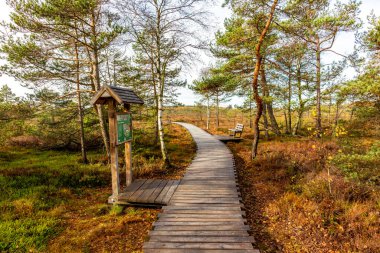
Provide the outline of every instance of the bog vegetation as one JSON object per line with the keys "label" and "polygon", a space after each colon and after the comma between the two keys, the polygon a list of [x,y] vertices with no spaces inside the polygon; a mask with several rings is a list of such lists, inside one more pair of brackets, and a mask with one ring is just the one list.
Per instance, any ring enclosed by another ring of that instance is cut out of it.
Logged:
{"label": "bog vegetation", "polygon": [[[180,178],[195,153],[195,146],[188,132],[170,122],[181,121],[192,123],[214,134],[225,134],[238,123],[244,123],[243,143],[228,144],[235,156],[246,213],[258,246],[263,252],[380,252],[380,246],[380,141],[380,19],[374,12],[365,20],[359,20],[360,4],[357,0],[340,2],[325,0],[225,0],[223,6],[232,13],[220,31],[210,35],[208,6],[215,3],[205,0],[41,0],[8,0],[11,11],[9,20],[1,22],[0,35],[1,74],[11,76],[31,90],[27,95],[17,97],[11,83],[3,83],[0,92],[0,251],[9,252],[45,251],[50,252],[132,252],[141,250],[144,239],[159,211],[155,209],[112,207],[105,204],[110,193],[109,146],[106,106],[90,106],[89,100],[104,84],[131,87],[146,103],[142,106],[132,106],[134,124],[133,151],[134,176],[138,177],[163,178]],[[201,64],[197,59],[202,50],[211,53],[216,60],[201,70],[195,81],[188,83],[183,77],[193,64]],[[334,47],[338,36],[347,33],[356,34],[354,54],[344,54],[345,50]],[[188,87],[202,98],[193,106],[185,106],[177,100],[179,88]],[[244,104],[223,107],[233,96],[244,98]]]}

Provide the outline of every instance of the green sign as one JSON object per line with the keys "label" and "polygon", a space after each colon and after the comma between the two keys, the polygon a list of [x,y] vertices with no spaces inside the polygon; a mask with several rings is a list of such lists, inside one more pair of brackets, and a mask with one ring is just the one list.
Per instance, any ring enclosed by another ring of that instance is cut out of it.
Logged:
{"label": "green sign", "polygon": [[121,114],[117,114],[117,143],[118,145],[128,141],[131,141],[132,139],[132,121],[131,114],[129,113],[125,113]]}

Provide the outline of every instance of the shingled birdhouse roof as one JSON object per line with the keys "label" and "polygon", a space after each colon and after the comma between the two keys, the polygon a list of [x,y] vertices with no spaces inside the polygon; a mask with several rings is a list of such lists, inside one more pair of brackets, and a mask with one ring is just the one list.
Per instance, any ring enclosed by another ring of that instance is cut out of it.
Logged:
{"label": "shingled birdhouse roof", "polygon": [[105,85],[99,90],[91,100],[91,104],[104,104],[111,99],[114,99],[117,103],[122,104],[144,104],[143,100],[135,94],[135,92],[131,89],[123,87],[109,86]]}

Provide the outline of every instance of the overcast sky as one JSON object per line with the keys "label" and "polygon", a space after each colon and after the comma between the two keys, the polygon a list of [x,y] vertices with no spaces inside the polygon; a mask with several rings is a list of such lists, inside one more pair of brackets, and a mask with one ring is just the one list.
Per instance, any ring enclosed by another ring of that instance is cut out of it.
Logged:
{"label": "overcast sky", "polygon": [[[209,33],[210,33],[209,37],[213,38],[216,31],[223,28],[223,20],[230,15],[230,11],[226,8],[222,8],[221,5],[225,0],[215,0],[215,6],[210,6],[210,10],[214,15],[214,17],[210,19],[209,23],[213,25]],[[355,40],[353,33],[346,33],[338,36],[333,48],[336,51],[343,54],[348,54],[353,52]],[[197,78],[200,70],[210,64],[210,63],[215,61],[204,53],[201,53],[200,58],[201,62],[194,63],[194,68],[183,73],[183,75],[188,81],[190,83]],[[380,0],[362,0],[360,17],[366,24],[367,20],[367,16],[373,11],[378,17],[380,14]],[[21,96],[28,92],[28,89],[24,88],[11,77],[4,75],[0,77],[0,86],[8,84],[16,95]],[[180,94],[178,98],[178,101],[187,105],[193,105],[196,100],[197,102],[200,98],[187,88],[180,89]],[[0,20],[9,20],[9,14],[10,10],[6,4],[6,0],[0,0]],[[229,102],[225,104],[238,105],[242,104],[243,99],[235,97]],[[347,76],[353,75],[352,71],[346,71]],[[338,56],[330,56],[329,54],[327,61]],[[342,2],[347,2],[347,0],[343,0]]]}

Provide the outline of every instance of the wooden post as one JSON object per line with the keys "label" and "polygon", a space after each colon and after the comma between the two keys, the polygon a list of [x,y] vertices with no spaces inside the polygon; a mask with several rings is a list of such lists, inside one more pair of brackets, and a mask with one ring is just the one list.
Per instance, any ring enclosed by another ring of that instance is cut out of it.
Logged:
{"label": "wooden post", "polygon": [[116,106],[115,102],[113,99],[108,101],[108,107],[109,125],[110,147],[111,166],[112,186],[112,195],[109,202],[113,202],[117,201],[117,198],[120,192],[120,185],[118,160],[118,156],[117,139],[116,140],[117,132],[117,127]]}
{"label": "wooden post", "polygon": [[[132,163],[132,139],[131,141],[127,141],[125,144],[125,160],[126,178],[126,187],[127,187],[131,184],[133,180]],[[130,104],[124,104],[124,111],[126,112],[130,112]],[[132,130],[132,124],[131,126],[131,132]]]}

